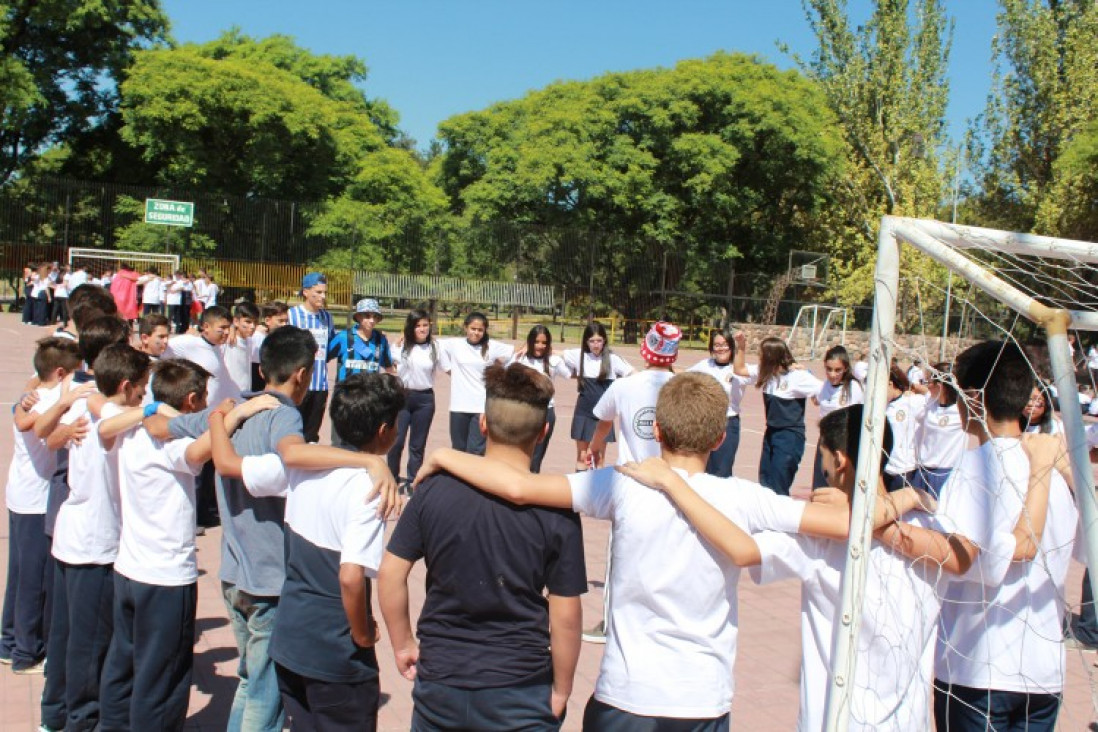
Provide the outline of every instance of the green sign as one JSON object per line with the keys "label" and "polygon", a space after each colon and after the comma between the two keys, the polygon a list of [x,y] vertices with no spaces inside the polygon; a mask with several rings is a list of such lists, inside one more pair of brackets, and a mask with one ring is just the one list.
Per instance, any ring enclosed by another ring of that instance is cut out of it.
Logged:
{"label": "green sign", "polygon": [[145,223],[187,227],[193,226],[194,210],[194,203],[154,199],[146,199],[145,206]]}

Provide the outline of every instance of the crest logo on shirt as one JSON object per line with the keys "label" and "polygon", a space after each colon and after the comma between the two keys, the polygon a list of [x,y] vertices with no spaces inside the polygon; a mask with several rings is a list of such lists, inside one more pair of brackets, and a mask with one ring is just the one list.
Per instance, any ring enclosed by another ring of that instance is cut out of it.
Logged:
{"label": "crest logo on shirt", "polygon": [[898,410],[895,414],[894,418],[897,422],[901,423],[905,421],[907,415],[904,410]]}
{"label": "crest logo on shirt", "polygon": [[938,421],[938,425],[941,427],[946,427],[948,424],[948,415],[944,415],[939,416]]}
{"label": "crest logo on shirt", "polygon": [[841,393],[839,400],[840,407],[841,406],[845,406],[847,403],[848,399],[846,394],[845,393]]}
{"label": "crest logo on shirt", "polygon": [[778,391],[784,391],[788,389],[788,380],[780,380],[778,386]]}
{"label": "crest logo on shirt", "polygon": [[638,438],[646,440],[654,440],[655,407],[647,406],[638,411],[634,416],[632,425],[634,433]]}

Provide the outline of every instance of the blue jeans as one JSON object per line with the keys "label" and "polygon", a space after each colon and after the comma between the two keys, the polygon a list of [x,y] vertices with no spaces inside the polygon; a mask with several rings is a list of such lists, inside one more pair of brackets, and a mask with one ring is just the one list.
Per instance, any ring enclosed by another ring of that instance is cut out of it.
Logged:
{"label": "blue jeans", "polygon": [[728,417],[726,425],[725,439],[718,449],[710,453],[707,462],[705,472],[711,475],[723,478],[731,477],[735,458],[740,440],[740,416]]}
{"label": "blue jeans", "polygon": [[228,583],[222,582],[223,596],[239,652],[238,676],[239,680],[226,729],[230,732],[282,731],[285,714],[278,683],[275,664],[268,655],[269,642],[274,627],[279,598],[253,596]]}
{"label": "blue jeans", "polygon": [[764,435],[759,471],[759,482],[780,495],[788,496],[804,452],[805,438],[803,431],[792,429],[778,429],[772,430],[768,428]]}
{"label": "blue jeans", "polygon": [[936,730],[942,732],[1053,732],[1063,694],[1042,694],[980,689],[954,684],[949,684],[935,679],[934,704]]}

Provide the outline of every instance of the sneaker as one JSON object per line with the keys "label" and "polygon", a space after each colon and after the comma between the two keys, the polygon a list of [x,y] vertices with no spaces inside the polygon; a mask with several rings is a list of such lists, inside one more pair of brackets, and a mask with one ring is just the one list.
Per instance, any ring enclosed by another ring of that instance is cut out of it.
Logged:
{"label": "sneaker", "polygon": [[13,661],[10,655],[6,656],[0,656],[0,664],[5,665],[12,665]]}
{"label": "sneaker", "polygon": [[606,644],[605,625],[604,621],[600,621],[597,625],[589,629],[585,629],[582,633],[582,640],[589,643]]}
{"label": "sneaker", "polygon": [[1069,637],[1064,640],[1065,649],[1070,651],[1091,652],[1098,652],[1098,647],[1090,645],[1074,637]]}
{"label": "sneaker", "polygon": [[37,732],[62,732],[62,730],[51,728],[44,724],[42,724],[37,728]]}
{"label": "sneaker", "polygon": [[44,674],[46,662],[44,658],[31,666],[20,668],[13,668],[13,673],[19,675],[31,675]]}

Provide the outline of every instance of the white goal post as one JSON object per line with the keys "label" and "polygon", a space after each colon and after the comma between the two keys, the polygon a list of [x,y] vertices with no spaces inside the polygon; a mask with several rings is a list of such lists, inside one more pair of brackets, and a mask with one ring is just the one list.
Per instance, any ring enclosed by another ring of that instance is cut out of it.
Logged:
{"label": "white goal post", "polygon": [[[872,538],[874,506],[876,500],[888,401],[889,372],[896,344],[897,308],[901,271],[901,243],[913,247],[968,282],[977,291],[1044,330],[1047,339],[1051,376],[1062,406],[1060,413],[1086,545],[1087,566],[1098,569],[1098,510],[1082,412],[1074,403],[1078,398],[1078,385],[1067,331],[1098,331],[1098,244],[949,224],[936,221],[886,216],[881,221],[875,275],[875,297],[869,346],[866,398],[852,503],[852,515],[834,635],[826,713],[826,730],[842,732],[848,728],[858,651],[857,642]],[[1090,572],[1092,590],[1098,583],[1098,572]]]}
{"label": "white goal post", "polygon": [[164,274],[172,274],[180,268],[180,257],[176,255],[145,252],[110,250],[95,248],[79,248],[75,247],[69,249],[67,259],[71,269],[75,263],[89,260],[107,262],[114,264],[127,263],[142,263],[154,265],[159,271],[166,267],[170,267],[170,271]]}
{"label": "white goal post", "polygon": [[833,331],[838,330],[838,345],[845,346],[848,318],[847,310],[841,307],[815,304],[802,306],[799,310],[787,341],[795,356],[802,352],[800,348],[800,340],[807,336],[808,360],[815,360],[818,354],[824,353],[829,342],[829,335],[834,335]]}

